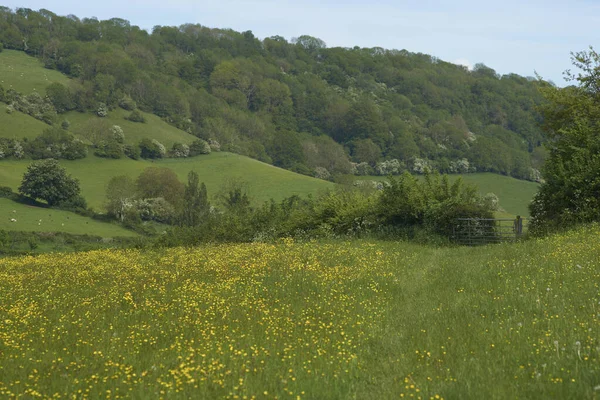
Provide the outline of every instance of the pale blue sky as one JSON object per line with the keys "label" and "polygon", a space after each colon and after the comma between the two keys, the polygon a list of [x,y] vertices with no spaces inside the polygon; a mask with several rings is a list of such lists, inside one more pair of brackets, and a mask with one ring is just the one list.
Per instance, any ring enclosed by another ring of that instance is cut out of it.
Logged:
{"label": "pale blue sky", "polygon": [[181,0],[108,0],[87,2],[79,0],[0,0],[0,4],[10,7],[45,8],[60,15],[73,14],[81,18],[94,16],[100,19],[119,17],[148,30],[157,25],[179,25],[185,23],[198,23],[208,27],[231,28],[238,31],[251,30],[259,38],[280,35],[289,39],[305,34],[321,38],[329,47],[340,46],[382,47],[389,49],[403,49],[430,54],[447,61],[472,65],[481,61],[501,74],[513,72],[525,76],[533,76],[535,72],[563,87],[562,71],[570,67],[570,51],[584,50],[590,45],[600,44],[600,0],[542,1],[509,0],[490,2],[469,0],[437,1],[374,0],[370,1],[311,0],[307,1],[273,0],[209,0],[203,1]]}

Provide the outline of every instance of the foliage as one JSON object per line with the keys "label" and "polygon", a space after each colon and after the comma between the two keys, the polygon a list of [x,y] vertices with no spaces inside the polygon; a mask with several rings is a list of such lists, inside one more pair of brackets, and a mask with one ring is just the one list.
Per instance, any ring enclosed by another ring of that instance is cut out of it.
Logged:
{"label": "foliage", "polygon": [[163,158],[166,153],[166,149],[161,143],[154,139],[143,139],[139,144],[140,154],[142,158],[151,159]]}
{"label": "foliage", "polygon": [[198,174],[191,170],[188,175],[188,182],[185,188],[184,193],[182,210],[179,219],[179,224],[183,226],[193,227],[198,225],[208,216],[211,207],[208,198],[207,190],[204,183],[199,183]]}
{"label": "foliage", "polygon": [[79,196],[80,190],[78,180],[68,175],[65,169],[59,165],[57,160],[50,159],[34,162],[28,167],[26,172],[23,177],[22,182],[19,188],[19,192],[34,199],[40,199],[45,201],[51,206],[74,199]]}
{"label": "foliage", "polygon": [[181,203],[184,193],[184,185],[178,179],[176,174],[171,170],[167,168],[153,167],[148,167],[137,177],[135,184],[136,190],[138,197],[142,199],[163,198],[175,207]]}
{"label": "foliage", "polygon": [[596,221],[600,220],[600,148],[600,142],[598,134],[600,117],[600,81],[597,73],[600,68],[600,54],[591,48],[587,51],[572,54],[573,65],[581,71],[576,75],[571,74],[571,80],[577,84],[563,89],[547,85],[542,92],[548,101],[542,111],[544,118],[544,127],[552,140],[547,144],[549,155],[543,168],[544,180],[530,207],[532,219],[532,229],[542,231],[549,228],[564,227],[574,223]]}
{"label": "foliage", "polygon": [[201,139],[197,139],[189,145],[189,155],[190,157],[198,155],[206,154],[210,154],[211,152],[211,147],[208,142],[205,141]]}
{"label": "foliage", "polygon": [[108,214],[123,222],[136,192],[135,183],[128,175],[121,175],[111,178],[106,187],[106,195],[105,208]]}
{"label": "foliage", "polygon": [[[542,118],[535,107],[543,101],[537,90],[542,83],[513,74],[500,75],[486,65],[479,65],[472,71],[421,53],[377,48],[328,48],[322,40],[305,34],[290,42],[278,36],[259,41],[251,32],[238,32],[189,24],[178,27],[158,26],[149,33],[118,18],[104,21],[58,16],[46,10],[19,12],[7,9],[0,10],[0,40],[10,51],[1,53],[10,62],[0,63],[0,74],[11,73],[2,65],[11,65],[18,50],[39,58],[50,74],[52,68],[74,78],[66,91],[57,87],[53,108],[60,112],[73,106],[80,111],[98,112],[98,104],[103,103],[102,116],[119,106],[131,113],[132,120],[141,121],[152,113],[181,130],[207,140],[216,140],[223,149],[269,162],[288,169],[307,172],[321,166],[334,174],[351,172],[349,156],[356,162],[366,162],[372,167],[381,162],[394,159],[407,166],[416,158],[427,161],[432,170],[450,172],[457,169],[459,160],[468,160],[470,170],[494,172],[526,179],[532,179],[531,167],[536,168],[533,155],[546,139],[537,125]],[[54,119],[51,109],[49,115],[35,113],[49,123]],[[53,76],[49,82],[66,83]],[[331,165],[327,165],[327,153],[332,155]],[[321,136],[331,138],[334,144],[324,141]],[[8,75],[16,84],[20,77]],[[42,82],[38,85],[41,92],[47,83]],[[170,147],[172,143],[156,137]]]}
{"label": "foliage", "polygon": [[389,185],[384,186],[378,206],[378,214],[382,222],[386,225],[402,228],[408,228],[420,226],[447,237],[452,231],[452,226],[457,218],[492,218],[493,214],[489,204],[483,200],[477,192],[476,186],[465,186],[460,178],[451,184],[447,176],[426,174],[425,179],[422,181],[405,172],[403,175],[397,178],[389,177]]}
{"label": "foliage", "polygon": [[73,160],[87,157],[87,148],[84,143],[77,139],[72,135],[61,128],[57,127],[50,127],[33,140],[28,142],[25,147],[25,153],[33,159],[44,159],[48,158]]}
{"label": "foliage", "polygon": [[133,110],[126,118],[128,120],[134,122],[140,123],[144,123],[146,122],[146,118],[144,117],[142,113],[137,110]]}

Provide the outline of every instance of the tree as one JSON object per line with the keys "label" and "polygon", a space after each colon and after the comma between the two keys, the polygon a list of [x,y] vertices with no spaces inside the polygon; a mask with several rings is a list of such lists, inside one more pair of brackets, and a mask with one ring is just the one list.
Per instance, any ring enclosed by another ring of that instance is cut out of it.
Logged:
{"label": "tree", "polygon": [[128,176],[122,175],[113,177],[112,177],[108,183],[106,189],[106,196],[105,207],[108,214],[112,215],[121,221],[123,221],[127,212],[128,206],[135,195],[135,182]]}
{"label": "tree", "polygon": [[64,168],[59,165],[57,160],[53,159],[40,160],[29,165],[23,177],[22,182],[19,188],[19,192],[34,199],[40,199],[45,201],[51,206],[76,199],[80,193],[79,181],[68,174]]}
{"label": "tree", "polygon": [[548,85],[542,90],[547,102],[541,109],[544,117],[543,127],[552,139],[547,145],[549,149],[549,156],[543,168],[544,181],[530,206],[533,229],[566,225],[581,222],[600,221],[600,143],[598,132],[600,128],[600,54],[591,48],[589,50],[572,54],[572,63],[581,71],[576,75],[569,73],[569,79],[577,84],[564,88]]}
{"label": "tree", "polygon": [[46,93],[48,97],[56,109],[57,113],[63,113],[70,110],[74,109],[75,107],[70,91],[67,87],[57,82],[53,82],[46,89]]}
{"label": "tree", "polygon": [[136,180],[136,187],[138,196],[143,199],[162,197],[174,206],[179,204],[184,193],[184,185],[178,179],[176,174],[171,170],[167,168],[148,167],[140,174]]}
{"label": "tree", "polygon": [[198,174],[191,170],[188,175],[188,183],[185,187],[183,199],[183,208],[179,219],[182,226],[195,226],[199,225],[209,212],[210,208],[206,187],[204,183],[199,184]]}

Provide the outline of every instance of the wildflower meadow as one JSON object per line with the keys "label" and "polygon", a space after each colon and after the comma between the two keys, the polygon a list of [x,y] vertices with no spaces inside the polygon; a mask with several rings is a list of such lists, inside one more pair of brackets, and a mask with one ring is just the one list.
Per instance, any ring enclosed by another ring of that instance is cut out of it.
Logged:
{"label": "wildflower meadow", "polygon": [[470,248],[438,248],[405,243],[362,240],[294,242],[291,238],[273,243],[207,245],[202,247],[147,250],[111,250],[0,259],[0,398],[81,399],[85,398],[182,399],[371,399],[394,398],[436,399],[477,398],[600,398],[600,226],[590,226],[564,234],[522,243]]}

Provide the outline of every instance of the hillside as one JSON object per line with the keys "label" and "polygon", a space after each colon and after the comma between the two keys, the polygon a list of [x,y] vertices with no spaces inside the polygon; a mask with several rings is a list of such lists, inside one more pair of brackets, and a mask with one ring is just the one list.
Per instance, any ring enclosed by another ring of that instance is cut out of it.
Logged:
{"label": "hillside", "polygon": [[122,109],[118,108],[109,112],[106,118],[100,118],[92,114],[73,111],[65,114],[65,118],[71,123],[70,131],[74,133],[79,137],[85,137],[84,132],[89,128],[90,124],[98,123],[102,123],[109,126],[116,125],[120,126],[123,130],[125,135],[125,143],[136,145],[144,138],[157,140],[169,148],[175,143],[183,143],[188,144],[192,142],[197,138],[168,124],[153,114],[141,113],[147,119],[147,123],[137,123],[126,120],[125,117],[130,113]]}
{"label": "hillside", "polygon": [[[241,154],[285,168],[309,174],[320,172],[339,174],[352,172],[352,162],[374,167],[386,160],[398,160],[403,168],[413,171],[426,164],[442,172],[495,172],[523,179],[538,179],[536,170],[544,156],[541,146],[545,138],[539,126],[541,117],[535,108],[543,101],[537,89],[546,84],[512,74],[500,76],[490,67],[478,63],[472,71],[428,55],[401,50],[374,48],[328,48],[320,39],[305,35],[290,41],[278,36],[259,40],[250,31],[240,32],[188,24],[177,27],[158,26],[149,33],[117,17],[103,22],[93,18],[63,17],[46,10],[19,9],[18,13],[4,7],[0,12],[0,42],[5,49],[0,58],[3,74],[2,92],[8,93],[11,86],[25,96],[51,82],[50,100],[57,113],[56,123],[66,117],[85,125],[73,111],[96,113],[105,106],[116,114],[116,122],[124,113],[120,107],[152,114],[185,132],[220,143],[222,150]],[[179,134],[160,132],[166,142],[187,140]],[[140,127],[130,126],[131,140],[141,138]],[[13,94],[6,94],[4,101],[11,103]],[[15,65],[24,71],[17,74]]]}
{"label": "hillside", "polygon": [[[103,237],[130,236],[137,236],[135,233],[120,226],[113,224],[100,222],[93,219],[81,216],[74,213],[60,210],[36,207],[18,203],[4,198],[0,198],[0,230],[34,232],[62,232],[79,235],[93,235]],[[17,220],[14,222],[10,221],[13,219]]]}
{"label": "hillside", "polygon": [[[112,176],[127,175],[135,179],[146,167],[167,167],[174,171],[182,182],[186,182],[188,172],[192,170],[198,173],[201,182],[205,182],[210,196],[214,195],[228,179],[237,178],[247,182],[251,198],[256,205],[271,199],[280,200],[295,194],[303,196],[316,193],[333,187],[333,183],[297,174],[245,157],[230,153],[221,152],[187,159],[169,159],[151,162],[142,160],[136,161],[128,159],[108,160],[90,156],[81,160],[60,162],[68,172],[80,180],[83,195],[90,206],[101,211],[105,196],[106,185]],[[30,162],[29,160],[5,160],[0,163],[0,182],[16,190],[26,169]]]}
{"label": "hillside", "polygon": [[237,244],[155,250],[100,251],[12,258],[0,262],[0,303],[4,356],[0,358],[0,396],[10,398],[35,393],[42,397],[68,397],[80,391],[91,398],[135,395],[140,398],[306,398],[310,399],[471,398],[499,399],[520,398],[594,399],[600,374],[600,358],[597,335],[600,270],[599,226],[595,225],[558,236],[523,243],[470,248],[436,248],[405,243],[368,241]]}
{"label": "hillside", "polygon": [[36,91],[43,95],[47,86],[55,82],[67,85],[69,82],[69,78],[58,71],[44,68],[41,61],[33,57],[26,57],[22,51],[9,50],[0,51],[0,83],[6,90],[13,89],[18,92],[27,94]]}
{"label": "hillside", "polygon": [[25,138],[32,139],[41,134],[44,130],[48,128],[48,125],[26,114],[16,111],[11,114],[5,112],[4,107],[0,106],[0,138],[17,139],[21,139]]}

